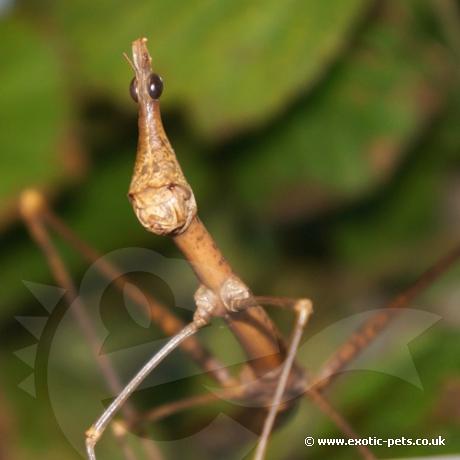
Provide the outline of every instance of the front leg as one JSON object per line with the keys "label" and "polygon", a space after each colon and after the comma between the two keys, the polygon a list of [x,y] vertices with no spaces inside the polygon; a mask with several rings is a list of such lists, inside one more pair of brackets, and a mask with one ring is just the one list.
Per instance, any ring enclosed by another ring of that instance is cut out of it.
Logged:
{"label": "front leg", "polygon": [[218,315],[221,303],[217,296],[209,289],[202,285],[198,289],[195,294],[196,310],[192,322],[187,325],[177,334],[172,337],[141,369],[124,388],[121,392],[90,428],[86,431],[86,449],[89,460],[96,460],[95,449],[96,444],[115,415],[137,388],[154,369],[172,352],[184,341],[195,334],[198,330],[207,325],[211,322],[212,317]]}

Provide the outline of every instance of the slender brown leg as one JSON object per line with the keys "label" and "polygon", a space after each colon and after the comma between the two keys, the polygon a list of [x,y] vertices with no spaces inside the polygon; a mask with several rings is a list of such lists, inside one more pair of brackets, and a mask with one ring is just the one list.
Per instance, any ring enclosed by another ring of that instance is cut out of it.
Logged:
{"label": "slender brown leg", "polygon": [[143,414],[142,419],[136,420],[133,422],[135,423],[128,428],[136,429],[137,423],[152,422],[157,422],[184,410],[207,405],[208,404],[223,399],[236,399],[243,400],[247,397],[250,397],[256,385],[251,388],[239,385],[233,388],[224,388],[216,392],[202,394],[181,399],[160,405]]}
{"label": "slender brown leg", "polygon": [[[282,372],[289,365],[290,370],[295,366],[294,359],[300,340],[305,325],[303,325],[298,310],[301,299],[278,297],[255,296],[251,299],[245,300],[239,302],[239,308],[246,308],[251,306],[256,303],[278,307],[292,309],[297,312],[298,317]],[[353,429],[349,423],[327,400],[324,395],[320,394],[316,389],[312,388],[308,382],[304,383],[304,389],[299,391],[299,395],[303,393],[329,418],[347,437],[356,439],[360,437]],[[276,415],[272,415],[273,421],[268,421],[268,415],[266,420],[260,442],[256,451],[257,456],[259,448],[264,450],[266,446],[260,447],[265,429],[268,433],[263,443],[267,443],[280,404],[275,405],[275,401],[272,401],[271,410]],[[371,460],[376,458],[366,446],[355,446],[364,459]],[[311,313],[311,303],[307,300],[302,301],[310,303],[310,314],[307,315],[307,320]],[[292,363],[288,363],[288,357],[291,357]],[[308,312],[307,303],[303,307]],[[279,390],[281,394],[280,403],[282,398],[282,392]],[[277,388],[281,387],[280,381]],[[289,377],[289,371],[285,372]],[[263,458],[263,455],[256,459]],[[297,344],[292,343],[297,340]],[[283,392],[286,387],[285,382]]]}
{"label": "slender brown leg", "polygon": [[271,433],[283,398],[299,344],[305,327],[312,312],[312,306],[310,301],[302,299],[296,302],[293,307],[297,315],[297,321],[289,345],[287,355],[283,364],[282,369],[270,409],[267,415],[256,451],[254,458],[256,460],[263,460]]}
{"label": "slender brown leg", "polygon": [[321,368],[312,385],[315,388],[320,391],[330,384],[340,372],[368,346],[387,326],[394,317],[398,314],[401,309],[405,308],[422,292],[428,288],[454,264],[460,257],[460,245],[459,245],[446,254],[420,276],[413,284],[391,301],[378,312],[366,321],[361,326],[349,339],[345,341],[331,357],[326,362]]}
{"label": "slender brown leg", "polygon": [[222,390],[215,393],[207,393],[182,399],[169,403],[161,405],[151,410],[144,415],[144,420],[151,422],[155,422],[159,420],[170,416],[183,410],[190,409],[195,407],[202,406],[221,399],[244,399],[247,393],[243,387],[239,386],[234,388],[225,388]]}
{"label": "slender brown leg", "polygon": [[[305,396],[315,403],[320,410],[332,420],[337,427],[350,439],[358,439],[360,437],[354,430],[349,423],[329,402],[322,394],[313,388],[307,388],[305,392]],[[376,458],[367,446],[361,446],[357,445],[356,448],[363,459],[370,460],[375,460]]]}
{"label": "slender brown leg", "polygon": [[[72,306],[71,311],[80,326],[105,379],[108,389],[113,393],[119,393],[122,387],[118,377],[108,357],[99,353],[97,334],[83,304],[78,295],[74,284],[64,263],[52,241],[40,217],[41,197],[33,192],[24,192],[21,209],[25,223],[32,237],[43,253],[57,284],[65,290],[65,296],[68,304]],[[130,447],[126,444],[124,436],[117,436],[126,458],[131,459],[136,458]],[[128,404],[123,411],[127,420],[132,420],[135,416],[135,410]],[[158,460],[162,458],[144,444],[144,448],[149,459]]]}

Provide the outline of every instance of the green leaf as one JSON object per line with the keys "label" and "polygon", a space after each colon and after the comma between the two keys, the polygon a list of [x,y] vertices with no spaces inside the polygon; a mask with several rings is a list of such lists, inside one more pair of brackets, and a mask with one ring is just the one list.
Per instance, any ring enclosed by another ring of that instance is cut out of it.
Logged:
{"label": "green leaf", "polygon": [[143,35],[150,37],[150,48],[156,69],[165,77],[166,91],[163,97],[167,107],[179,103],[186,105],[196,129],[207,137],[226,135],[232,131],[261,123],[277,114],[298,94],[318,79],[345,43],[349,33],[364,9],[365,0],[335,0],[327,2],[291,0],[283,2],[276,0],[260,0],[249,2],[242,0],[211,1],[195,0],[170,0],[127,2],[74,0],[66,2],[54,1],[55,18],[68,35],[67,40],[77,56],[82,70],[81,78],[128,100],[127,91],[131,71],[121,57],[123,51],[130,53],[131,40]]}
{"label": "green leaf", "polygon": [[[458,163],[460,143],[456,132],[459,116],[460,93],[456,90],[449,93],[450,98],[442,120],[431,134],[411,155],[402,171],[381,194],[377,194],[357,213],[353,213],[335,224],[334,245],[342,262],[350,268],[354,266],[360,274],[363,267],[373,267],[377,272],[384,267],[389,273],[409,267],[418,275],[422,266],[427,266],[448,248],[450,236],[456,241],[457,228],[450,221],[454,222],[450,216],[456,214],[452,187],[456,182],[455,176],[451,175]],[[419,255],[414,259],[414,253]]]}
{"label": "green leaf", "polygon": [[243,201],[251,211],[266,215],[297,216],[355,198],[371,191],[390,177],[400,163],[410,144],[421,132],[427,120],[438,106],[438,94],[434,91],[433,82],[438,76],[430,62],[425,48],[412,43],[406,34],[404,24],[397,29],[382,21],[374,24],[361,36],[358,45],[312,98],[305,99],[286,117],[265,130],[259,138],[244,147],[234,169],[234,177]]}

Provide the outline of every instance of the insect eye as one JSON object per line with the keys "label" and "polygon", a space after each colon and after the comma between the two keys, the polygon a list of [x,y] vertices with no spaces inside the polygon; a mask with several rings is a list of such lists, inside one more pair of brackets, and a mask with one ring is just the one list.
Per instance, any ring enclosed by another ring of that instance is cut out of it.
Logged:
{"label": "insect eye", "polygon": [[148,85],[147,89],[149,94],[152,99],[159,99],[163,91],[164,86],[162,78],[158,74],[154,73],[152,73],[149,78]]}
{"label": "insect eye", "polygon": [[133,100],[137,103],[138,101],[138,93],[137,80],[135,76],[131,81],[129,88],[130,95]]}

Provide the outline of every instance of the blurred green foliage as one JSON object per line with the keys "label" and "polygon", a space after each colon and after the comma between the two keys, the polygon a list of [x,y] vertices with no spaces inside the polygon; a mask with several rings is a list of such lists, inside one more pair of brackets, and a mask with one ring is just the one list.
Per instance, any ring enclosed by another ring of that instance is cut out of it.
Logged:
{"label": "blurred green foliage", "polygon": [[4,204],[23,188],[30,184],[46,187],[50,183],[57,181],[62,173],[63,165],[59,153],[59,143],[70,108],[63,86],[63,80],[60,72],[58,57],[44,37],[39,34],[25,20],[8,17],[1,22],[0,52],[2,57],[2,71],[0,77],[1,92],[0,93],[1,118],[0,142],[3,151],[2,160],[2,178],[0,188],[0,198]]}
{"label": "blurred green foliage", "polygon": [[[2,150],[0,176],[1,276],[0,321],[0,393],[6,393],[5,418],[12,418],[10,458],[26,459],[77,458],[57,428],[46,401],[31,399],[15,387],[31,370],[11,355],[13,350],[33,343],[32,338],[14,323],[14,315],[44,313],[26,290],[23,280],[53,284],[45,263],[17,217],[16,203],[22,188],[40,187],[70,226],[102,252],[140,244],[176,256],[168,242],[145,233],[135,220],[126,197],[136,146],[136,107],[127,94],[132,71],[121,55],[139,35],[148,37],[156,71],[166,79],[162,107],[168,134],[197,196],[201,214],[237,271],[261,294],[313,297],[317,308],[311,334],[351,312],[376,307],[424,269],[457,239],[460,225],[459,47],[460,21],[455,0],[396,1],[332,0],[244,1],[166,0],[126,2],[77,0],[41,2],[22,0],[0,10],[0,146]],[[449,435],[448,449],[436,453],[459,452],[460,444],[453,434],[460,423],[458,414],[443,407],[444,388],[459,388],[458,314],[448,314],[443,322],[416,341],[416,361],[426,388],[424,393],[389,376],[342,377],[335,400],[363,434],[389,436],[404,433],[406,421],[413,436],[436,433]],[[312,406],[304,406],[274,437],[272,458],[304,458],[302,439],[310,430],[331,434],[331,426]],[[458,269],[421,299],[421,305],[443,316],[448,305],[458,300]],[[204,334],[208,343],[216,345],[226,359],[232,340],[217,329]],[[59,244],[77,280],[87,267],[75,253]],[[67,391],[75,396],[74,407],[92,413],[82,391],[68,383]],[[353,458],[353,452],[310,450],[311,458]],[[202,383],[185,382],[182,389],[165,390],[172,397],[202,388]],[[380,456],[427,454],[420,450],[379,451]],[[157,427],[157,436],[173,436],[174,426]],[[287,331],[290,320],[278,315],[280,326]],[[382,396],[400,395],[389,404],[382,404]],[[63,364],[62,381],[71,380]],[[133,325],[129,338],[140,335]],[[191,415],[182,424],[194,425]],[[126,327],[127,319],[114,321]]]}
{"label": "blurred green foliage", "polygon": [[221,136],[274,117],[298,92],[307,88],[316,80],[344,44],[352,26],[358,19],[366,2],[362,0],[336,0],[326,3],[311,1],[226,1],[152,2],[148,0],[137,2],[135,7],[125,2],[101,1],[96,3],[89,1],[55,2],[52,11],[57,22],[66,32],[66,37],[80,64],[81,77],[88,83],[102,87],[119,97],[126,94],[126,75],[128,70],[119,59],[120,50],[128,50],[133,37],[133,29],[140,36],[151,36],[155,64],[165,77],[168,89],[164,99],[165,106],[176,103],[185,106],[193,126],[201,134],[215,139]]}

